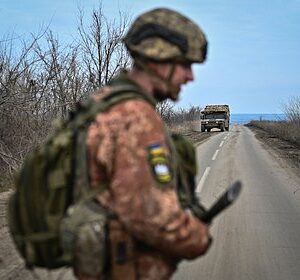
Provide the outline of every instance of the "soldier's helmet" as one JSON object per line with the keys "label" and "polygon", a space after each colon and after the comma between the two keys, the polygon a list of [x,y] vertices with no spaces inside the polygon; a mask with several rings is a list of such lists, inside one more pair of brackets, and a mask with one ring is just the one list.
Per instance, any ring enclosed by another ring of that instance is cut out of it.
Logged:
{"label": "soldier's helmet", "polygon": [[166,8],[158,8],[145,13],[141,15],[134,21],[127,34],[124,38],[124,42],[128,50],[133,58],[142,58],[148,60],[160,62],[169,62],[174,61],[195,63],[200,63],[205,60],[207,51],[207,41],[204,33],[197,24],[188,18],[177,12]]}

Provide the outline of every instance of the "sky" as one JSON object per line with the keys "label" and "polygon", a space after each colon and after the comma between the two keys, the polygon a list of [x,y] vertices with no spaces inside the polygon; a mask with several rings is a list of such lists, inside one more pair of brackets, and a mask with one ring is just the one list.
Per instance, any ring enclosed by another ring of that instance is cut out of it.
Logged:
{"label": "sky", "polygon": [[[141,13],[157,7],[167,7],[178,11],[184,14],[200,25],[207,37],[209,44],[207,61],[203,64],[193,66],[195,77],[194,81],[183,87],[180,100],[175,107],[186,108],[193,106],[203,107],[207,104],[229,104],[232,113],[282,113],[284,106],[292,96],[300,96],[300,0],[170,0],[102,0],[102,8],[108,19],[117,19],[120,12],[128,14],[133,20]],[[77,34],[76,28],[78,23],[78,7],[84,8],[86,16],[90,14],[93,8],[98,8],[100,1],[94,0],[0,0],[0,40],[8,34],[13,34],[18,37],[27,36],[31,33],[35,33],[47,25],[59,39],[67,42],[72,40]]]}

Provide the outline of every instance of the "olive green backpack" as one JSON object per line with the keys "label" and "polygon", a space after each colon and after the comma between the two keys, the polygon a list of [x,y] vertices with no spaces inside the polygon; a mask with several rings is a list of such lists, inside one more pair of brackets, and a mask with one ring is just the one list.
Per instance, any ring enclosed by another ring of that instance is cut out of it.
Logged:
{"label": "olive green backpack", "polygon": [[[16,180],[16,190],[10,199],[8,209],[8,221],[11,234],[17,248],[24,260],[27,267],[31,268],[36,266],[50,269],[72,264],[72,256],[63,251],[60,240],[60,224],[70,207],[82,203],[88,199],[94,197],[96,193],[88,189],[89,183],[86,160],[86,147],[85,143],[88,126],[93,120],[97,113],[107,110],[111,106],[125,100],[138,98],[150,101],[148,97],[141,93],[134,86],[117,87],[100,102],[90,100],[84,104],[80,104],[66,121],[58,121],[53,133],[45,143],[36,148],[34,152],[26,158]],[[99,186],[98,193],[104,190],[108,186],[104,184]],[[90,210],[84,210],[88,216]]]}

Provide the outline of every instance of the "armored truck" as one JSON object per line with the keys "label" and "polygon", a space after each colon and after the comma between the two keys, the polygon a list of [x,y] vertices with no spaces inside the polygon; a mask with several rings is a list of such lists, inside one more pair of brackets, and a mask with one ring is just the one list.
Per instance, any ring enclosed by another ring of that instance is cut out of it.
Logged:
{"label": "armored truck", "polygon": [[212,105],[207,105],[201,112],[201,132],[204,132],[206,129],[208,132],[213,128],[217,128],[221,130],[223,132],[224,130],[228,131],[229,129],[230,117],[230,112],[229,105],[219,105],[216,104]]}

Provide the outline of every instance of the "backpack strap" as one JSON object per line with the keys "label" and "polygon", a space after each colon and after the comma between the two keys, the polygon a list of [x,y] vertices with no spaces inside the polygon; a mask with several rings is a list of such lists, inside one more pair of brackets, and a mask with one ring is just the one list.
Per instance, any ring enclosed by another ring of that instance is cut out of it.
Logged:
{"label": "backpack strap", "polygon": [[106,110],[112,106],[123,101],[125,101],[131,99],[142,99],[149,103],[150,103],[154,108],[156,104],[156,100],[151,96],[147,93],[143,91],[139,88],[135,86],[131,85],[116,85],[115,87],[114,85],[112,91],[103,98],[100,102],[96,102],[95,107],[90,111],[94,118],[98,112],[102,112]]}

